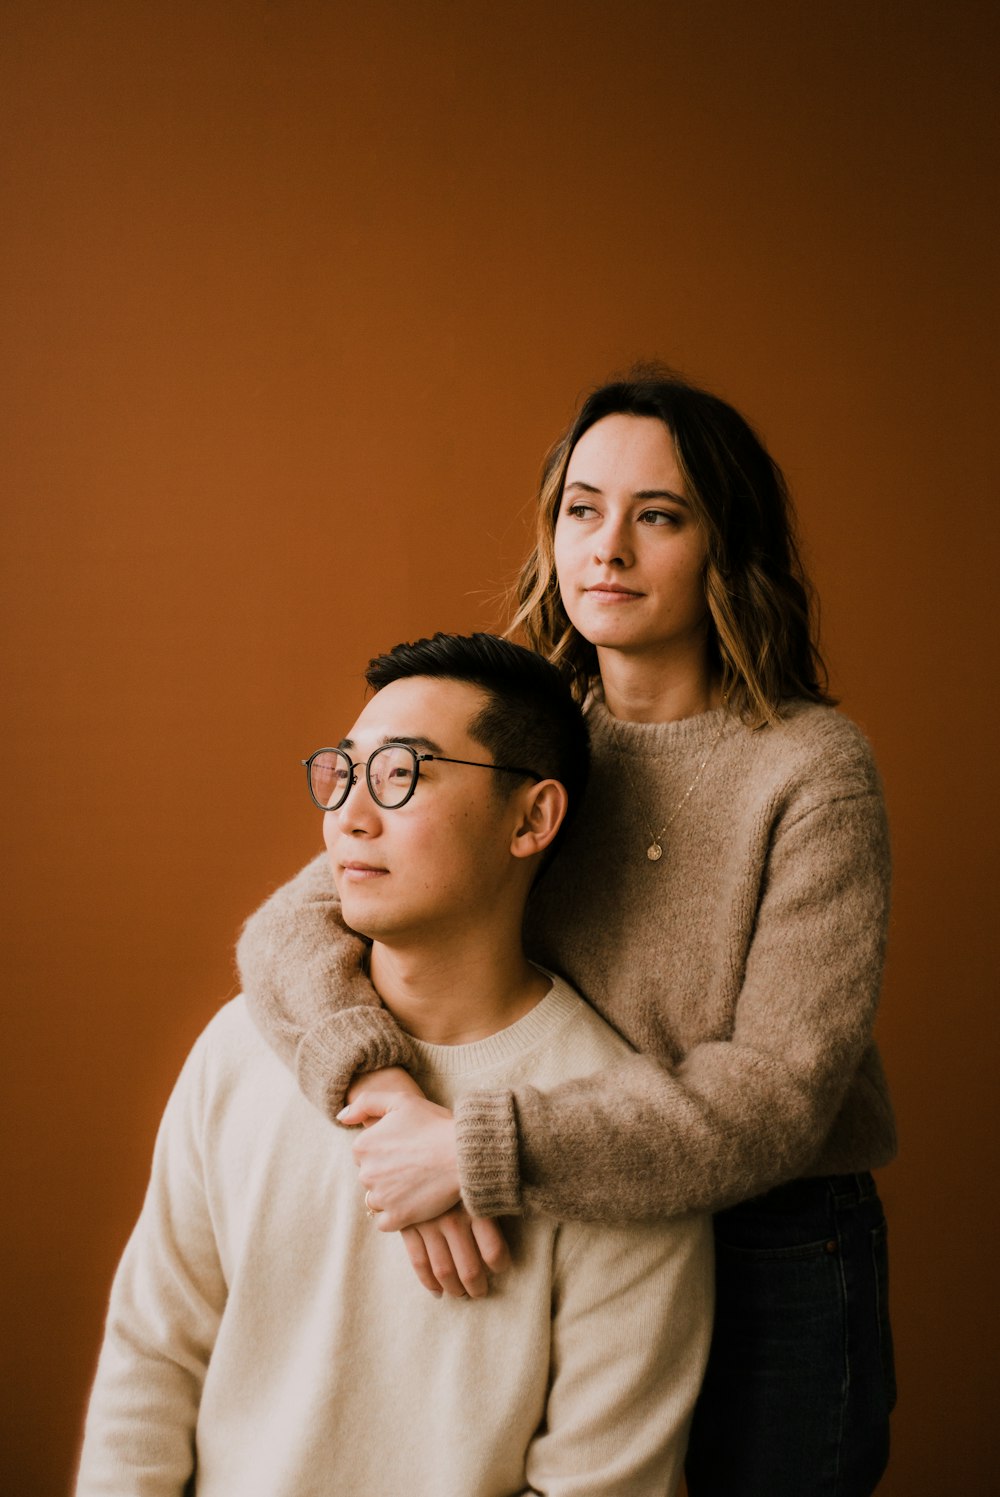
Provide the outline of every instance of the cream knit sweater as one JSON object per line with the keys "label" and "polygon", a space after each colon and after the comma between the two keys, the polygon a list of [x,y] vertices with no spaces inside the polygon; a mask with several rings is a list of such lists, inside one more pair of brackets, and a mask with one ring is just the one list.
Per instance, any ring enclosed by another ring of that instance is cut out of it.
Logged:
{"label": "cream knit sweater", "polygon": [[[456,1108],[463,1199],[479,1216],[537,1209],[565,1219],[641,1219],[725,1206],[798,1176],[857,1171],[886,1164],[896,1152],[893,1115],[871,1030],[878,999],[888,912],[889,851],[881,789],[868,746],[856,727],[833,709],[791,702],[779,724],[752,731],[722,709],[664,725],[614,722],[599,699],[589,707],[594,763],[585,803],[529,904],[526,943],[531,956],[566,976],[639,1052],[600,1074],[542,1093],[531,1085],[475,1089]],[[353,1072],[412,1060],[408,1044],[359,972],[361,943],[343,928],[326,858],[318,858],[248,921],[237,954],[254,1018],[316,1105],[334,1115]],[[649,862],[644,850],[681,801],[721,728],[722,736],[665,838],[662,860]]]}
{"label": "cream knit sweater", "polygon": [[[484,1301],[436,1300],[417,1283],[398,1234],[381,1234],[366,1217],[347,1130],[332,1127],[304,1098],[236,1000],[218,1014],[195,1045],[168,1105],[158,1139],[147,1200],[117,1274],[85,1434],[76,1497],[180,1497],[194,1468],[198,1497],[319,1497],[332,1493],[387,1497],[506,1497],[531,1491],[556,1497],[663,1497],[679,1479],[690,1416],[706,1360],[711,1326],[712,1258],[708,1217],[617,1227],[537,1219],[507,1224],[515,1261]],[[415,1070],[428,1095],[449,1105],[469,1086],[551,1085],[618,1063],[625,1044],[558,979],[549,995],[519,1022],[480,1043],[451,1047],[413,1043]]]}

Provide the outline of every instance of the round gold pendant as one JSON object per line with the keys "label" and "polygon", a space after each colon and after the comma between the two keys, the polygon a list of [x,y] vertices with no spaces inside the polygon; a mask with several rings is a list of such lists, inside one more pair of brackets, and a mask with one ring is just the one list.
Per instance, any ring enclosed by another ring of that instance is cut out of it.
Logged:
{"label": "round gold pendant", "polygon": [[654,841],[647,849],[647,858],[651,861],[656,861],[660,859],[662,855],[662,848],[658,842]]}

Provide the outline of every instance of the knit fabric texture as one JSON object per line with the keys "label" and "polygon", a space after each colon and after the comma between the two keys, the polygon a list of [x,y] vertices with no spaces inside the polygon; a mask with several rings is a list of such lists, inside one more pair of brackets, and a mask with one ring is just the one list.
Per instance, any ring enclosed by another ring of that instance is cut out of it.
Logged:
{"label": "knit fabric texture", "polygon": [[[889,905],[889,846],[881,788],[869,747],[856,726],[833,709],[792,701],[777,724],[751,730],[724,709],[666,724],[614,723],[599,697],[588,706],[594,763],[584,805],[530,899],[525,944],[530,956],[565,976],[638,1052],[597,1074],[542,1093],[530,1084],[468,1092],[456,1109],[463,1200],[478,1216],[537,1210],[565,1219],[634,1220],[723,1207],[800,1176],[859,1171],[887,1164],[897,1149],[892,1109],[872,1030],[880,988]],[[237,956],[253,1017],[317,1106],[335,1114],[351,1073],[390,1063],[411,1065],[408,1044],[359,972],[363,944],[343,928],[328,862],[321,856],[261,908],[245,926]],[[645,850],[686,794],[713,742],[711,756],[663,840],[663,858],[651,863]]]}
{"label": "knit fabric texture", "polygon": [[[214,1018],[191,1052],[163,1118],[146,1202],[117,1274],[85,1434],[76,1497],[182,1497],[193,1469],[198,1497],[307,1497],[336,1491],[378,1497],[512,1497],[529,1491],[559,1497],[661,1497],[677,1488],[691,1415],[709,1349],[713,1287],[711,1233],[706,1216],[650,1225],[556,1224],[550,1217],[506,1223],[514,1260],[484,1300],[435,1299],[416,1281],[400,1235],[380,1232],[366,1214],[351,1150],[354,1132],[333,1126],[308,1103],[235,999]],[[473,1045],[441,1046],[412,1042],[411,1064],[428,1095],[449,1106],[472,1084],[502,1089],[527,1082],[541,1089],[619,1061],[625,1044],[558,978],[548,996],[513,1026]]]}

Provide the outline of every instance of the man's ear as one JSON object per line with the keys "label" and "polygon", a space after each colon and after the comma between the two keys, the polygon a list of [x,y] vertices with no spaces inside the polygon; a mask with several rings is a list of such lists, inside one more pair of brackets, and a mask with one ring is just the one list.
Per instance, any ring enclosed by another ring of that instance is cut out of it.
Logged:
{"label": "man's ear", "polygon": [[564,786],[557,780],[547,779],[529,787],[518,797],[518,820],[512,836],[510,850],[513,857],[530,858],[544,851],[553,841],[565,817],[568,807],[568,796]]}

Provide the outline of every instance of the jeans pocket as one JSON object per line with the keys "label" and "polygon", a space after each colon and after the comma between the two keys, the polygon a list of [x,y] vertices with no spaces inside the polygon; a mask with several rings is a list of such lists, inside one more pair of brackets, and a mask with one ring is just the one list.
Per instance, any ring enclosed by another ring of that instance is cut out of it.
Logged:
{"label": "jeans pocket", "polygon": [[884,1219],[871,1229],[870,1235],[877,1300],[878,1331],[887,1405],[887,1409],[890,1413],[897,1402],[897,1391],[893,1342],[889,1311],[889,1296],[887,1234],[887,1227]]}
{"label": "jeans pocket", "polygon": [[750,1241],[736,1241],[716,1234],[716,1253],[722,1256],[730,1255],[734,1262],[766,1264],[824,1259],[836,1254],[838,1244],[827,1237],[802,1242],[792,1241],[763,1245]]}

